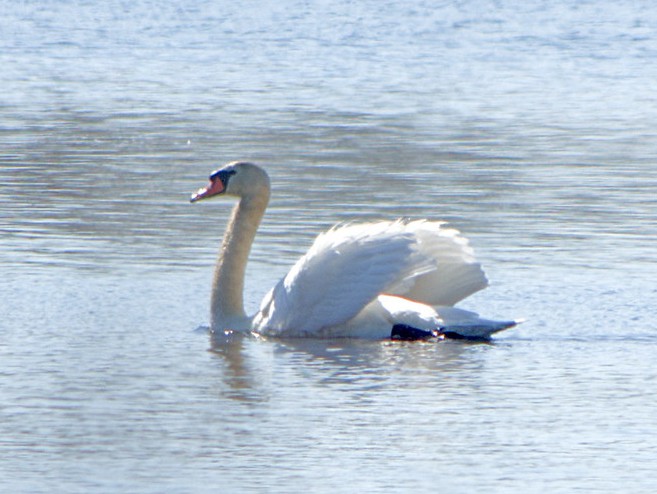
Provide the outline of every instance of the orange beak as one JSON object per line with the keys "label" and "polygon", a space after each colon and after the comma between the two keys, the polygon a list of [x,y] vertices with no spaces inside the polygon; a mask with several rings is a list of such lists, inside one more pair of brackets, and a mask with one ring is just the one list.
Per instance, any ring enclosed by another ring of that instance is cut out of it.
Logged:
{"label": "orange beak", "polygon": [[192,194],[192,195],[189,201],[193,203],[198,201],[221,193],[225,191],[225,188],[223,184],[222,180],[218,178],[214,180],[211,180],[207,186],[199,189],[196,193]]}

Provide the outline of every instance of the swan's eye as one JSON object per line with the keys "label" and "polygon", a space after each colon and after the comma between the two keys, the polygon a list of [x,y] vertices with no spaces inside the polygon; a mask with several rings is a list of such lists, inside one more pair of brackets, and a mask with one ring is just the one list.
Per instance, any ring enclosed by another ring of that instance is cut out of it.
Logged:
{"label": "swan's eye", "polygon": [[229,179],[232,175],[236,174],[236,171],[232,169],[228,170],[218,170],[213,173],[209,177],[211,181],[215,181],[218,179],[226,186]]}

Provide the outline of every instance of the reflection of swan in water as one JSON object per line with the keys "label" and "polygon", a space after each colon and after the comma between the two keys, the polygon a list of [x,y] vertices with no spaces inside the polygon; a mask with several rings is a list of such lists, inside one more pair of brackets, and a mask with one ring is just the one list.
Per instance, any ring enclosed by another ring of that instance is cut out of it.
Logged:
{"label": "reflection of swan in water", "polygon": [[486,286],[487,281],[466,240],[454,229],[443,228],[443,222],[425,221],[401,221],[355,224],[337,227],[319,236],[309,250],[265,297],[258,312],[252,317],[246,316],[243,305],[244,275],[250,249],[270,197],[270,180],[264,169],[249,163],[233,162],[211,174],[209,184],[191,197],[192,202],[222,194],[237,196],[239,200],[226,231],[215,271],[211,304],[211,325],[214,332],[228,329],[274,336],[327,338],[344,337],[374,339],[396,337],[407,339],[441,335],[470,338],[488,338],[491,334],[515,325],[517,321],[496,321],[481,319],[474,313],[455,308],[453,304]]}
{"label": "reflection of swan in water", "polygon": [[252,337],[247,333],[218,331],[211,334],[211,353],[215,355],[221,368],[219,387],[222,395],[235,401],[252,403],[265,402],[280,391],[280,387],[307,387],[349,390],[350,399],[372,400],[372,391],[389,388],[398,393],[399,378],[405,376],[411,378],[404,381],[406,388],[430,386],[434,391],[457,389],[460,394],[486,364],[480,349],[495,346],[494,341],[466,345],[448,340],[439,345],[426,341],[401,342],[355,339],[273,338]]}

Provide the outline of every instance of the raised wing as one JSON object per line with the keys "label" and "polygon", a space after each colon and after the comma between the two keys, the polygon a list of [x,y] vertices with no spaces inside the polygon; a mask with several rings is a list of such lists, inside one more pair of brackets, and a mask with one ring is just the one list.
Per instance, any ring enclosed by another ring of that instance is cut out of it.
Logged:
{"label": "raised wing", "polygon": [[287,275],[272,290],[263,301],[260,312],[254,321],[256,330],[279,334],[311,334],[322,328],[342,323],[354,317],[373,299],[402,280],[409,279],[432,268],[420,255],[415,245],[415,236],[405,231],[401,222],[382,222],[380,223],[351,225],[335,228],[319,236],[306,254],[300,258]]}
{"label": "raised wing", "polygon": [[342,226],[320,235],[310,249],[264,299],[259,313],[254,320],[254,329],[262,333],[300,336],[313,334],[321,329],[341,324],[354,318],[362,309],[379,295],[387,293],[403,296],[424,303],[449,305],[486,286],[486,280],[465,240],[454,230],[441,228],[441,223],[421,221],[409,222],[397,221]]}

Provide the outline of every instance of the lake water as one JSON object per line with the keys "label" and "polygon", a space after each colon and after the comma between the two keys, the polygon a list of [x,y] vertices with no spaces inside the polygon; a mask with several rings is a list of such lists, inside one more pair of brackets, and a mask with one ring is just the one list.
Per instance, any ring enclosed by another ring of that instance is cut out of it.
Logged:
{"label": "lake water", "polygon": [[[307,2],[8,1],[0,0],[0,457],[0,477],[7,492],[51,493],[320,492],[654,492],[657,463],[657,295],[655,254],[657,245],[657,11],[650,1],[462,2],[319,1]],[[246,302],[251,309],[321,231],[339,221],[403,217],[445,219],[471,239],[492,285],[459,305],[493,318],[527,317],[527,323],[497,336],[492,344],[241,340],[213,344],[207,333],[212,266],[231,204],[226,200],[189,205],[189,196],[220,163],[236,159],[249,159],[266,166],[273,180],[273,198],[248,265]]]}

